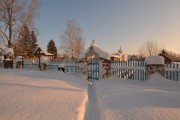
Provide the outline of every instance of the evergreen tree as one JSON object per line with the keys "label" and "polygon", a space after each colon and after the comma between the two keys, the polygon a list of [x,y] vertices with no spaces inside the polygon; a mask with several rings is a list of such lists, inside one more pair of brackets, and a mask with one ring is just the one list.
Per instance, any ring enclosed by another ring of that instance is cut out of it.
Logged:
{"label": "evergreen tree", "polygon": [[31,43],[30,44],[31,48],[29,52],[30,52],[30,56],[33,56],[33,52],[37,49],[38,45],[37,42],[37,38],[33,30],[31,33]]}
{"label": "evergreen tree", "polygon": [[29,55],[29,51],[31,48],[30,49],[31,34],[27,26],[24,26],[21,30],[20,34],[16,43],[15,50],[15,55],[17,56],[22,55],[26,55],[24,54]]}
{"label": "evergreen tree", "polygon": [[18,41],[16,42],[15,49],[15,56],[25,55],[31,57],[33,56],[33,52],[34,52],[38,45],[37,43],[37,39],[35,35],[34,31],[30,32],[28,27],[26,26],[24,26],[22,30],[21,28],[20,36],[19,34]]}
{"label": "evergreen tree", "polygon": [[57,57],[57,49],[53,40],[51,39],[48,44],[47,47],[47,52],[54,54],[55,57]]}

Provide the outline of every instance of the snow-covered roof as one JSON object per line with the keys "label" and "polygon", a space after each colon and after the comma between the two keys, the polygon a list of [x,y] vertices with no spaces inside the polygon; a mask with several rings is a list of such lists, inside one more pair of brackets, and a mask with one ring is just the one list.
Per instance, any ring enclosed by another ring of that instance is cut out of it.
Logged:
{"label": "snow-covered roof", "polygon": [[47,56],[53,56],[55,54],[52,54],[48,52],[47,52],[39,47],[37,47],[37,49],[33,52],[36,53],[39,48],[41,52],[39,53],[43,53]]}
{"label": "snow-covered roof", "polygon": [[40,53],[43,53],[47,56],[52,56],[54,55],[48,52],[46,52],[42,50]]}
{"label": "snow-covered roof", "polygon": [[145,60],[147,65],[164,65],[164,57],[160,56],[148,56],[148,58],[147,56]]}
{"label": "snow-covered roof", "polygon": [[123,55],[112,54],[111,57],[121,58],[122,56]]}
{"label": "snow-covered roof", "polygon": [[91,46],[90,48],[89,46],[89,48],[85,50],[86,51],[80,54],[80,59],[85,58],[87,53],[91,50],[89,49],[92,47],[95,52],[99,55],[99,59],[100,58],[108,59],[109,60],[111,55],[107,52],[104,51],[104,50],[97,46],[97,43],[96,45],[93,41],[91,44]]}

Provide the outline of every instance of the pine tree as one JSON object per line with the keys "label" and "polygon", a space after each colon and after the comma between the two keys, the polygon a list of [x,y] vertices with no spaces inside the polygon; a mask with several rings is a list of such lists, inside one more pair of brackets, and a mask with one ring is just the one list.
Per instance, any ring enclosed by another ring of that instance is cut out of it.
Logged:
{"label": "pine tree", "polygon": [[24,26],[22,30],[21,28],[20,36],[19,34],[18,41],[16,42],[15,51],[15,56],[19,56],[24,55],[31,57],[33,56],[33,52],[34,52],[38,45],[37,43],[37,39],[35,35],[34,31],[30,32],[28,27],[26,26]]}
{"label": "pine tree", "polygon": [[24,26],[21,30],[20,34],[18,38],[18,41],[16,43],[15,50],[15,54],[16,56],[23,55],[29,55],[29,51],[31,48],[30,47],[31,35],[29,30],[27,26]]}
{"label": "pine tree", "polygon": [[47,52],[54,54],[55,57],[57,57],[57,49],[53,40],[51,39],[48,44],[47,47]]}
{"label": "pine tree", "polygon": [[30,52],[30,56],[33,56],[33,52],[37,49],[38,44],[37,43],[37,38],[33,30],[31,33],[31,43],[30,44],[31,48],[29,52]]}

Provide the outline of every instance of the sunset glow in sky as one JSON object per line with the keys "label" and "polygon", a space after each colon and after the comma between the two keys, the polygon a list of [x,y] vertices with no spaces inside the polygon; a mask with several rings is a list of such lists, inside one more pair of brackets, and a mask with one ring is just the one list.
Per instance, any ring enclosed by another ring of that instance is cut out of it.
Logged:
{"label": "sunset glow in sky", "polygon": [[109,52],[117,52],[120,46],[121,46],[125,53],[130,54],[136,54],[139,48],[143,43],[144,41],[153,39],[153,40],[158,42],[162,45],[168,50],[178,53],[180,53],[180,0],[52,0],[54,1],[46,0],[41,0],[39,10],[39,16],[36,21],[36,26],[40,33],[38,37],[38,42],[45,50],[49,40],[52,39],[55,41],[57,47],[59,48],[60,44],[60,39],[59,37],[63,32],[66,29],[67,21],[73,18],[83,30],[84,36],[85,38],[86,48],[89,46],[93,39],[100,47]]}

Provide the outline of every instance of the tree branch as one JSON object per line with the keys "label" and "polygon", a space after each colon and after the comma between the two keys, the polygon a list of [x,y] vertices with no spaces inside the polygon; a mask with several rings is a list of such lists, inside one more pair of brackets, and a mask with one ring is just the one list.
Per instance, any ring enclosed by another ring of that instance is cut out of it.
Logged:
{"label": "tree branch", "polygon": [[4,33],[2,29],[0,29],[0,32],[6,37],[7,41],[10,41],[8,37],[5,33],[5,31]]}

